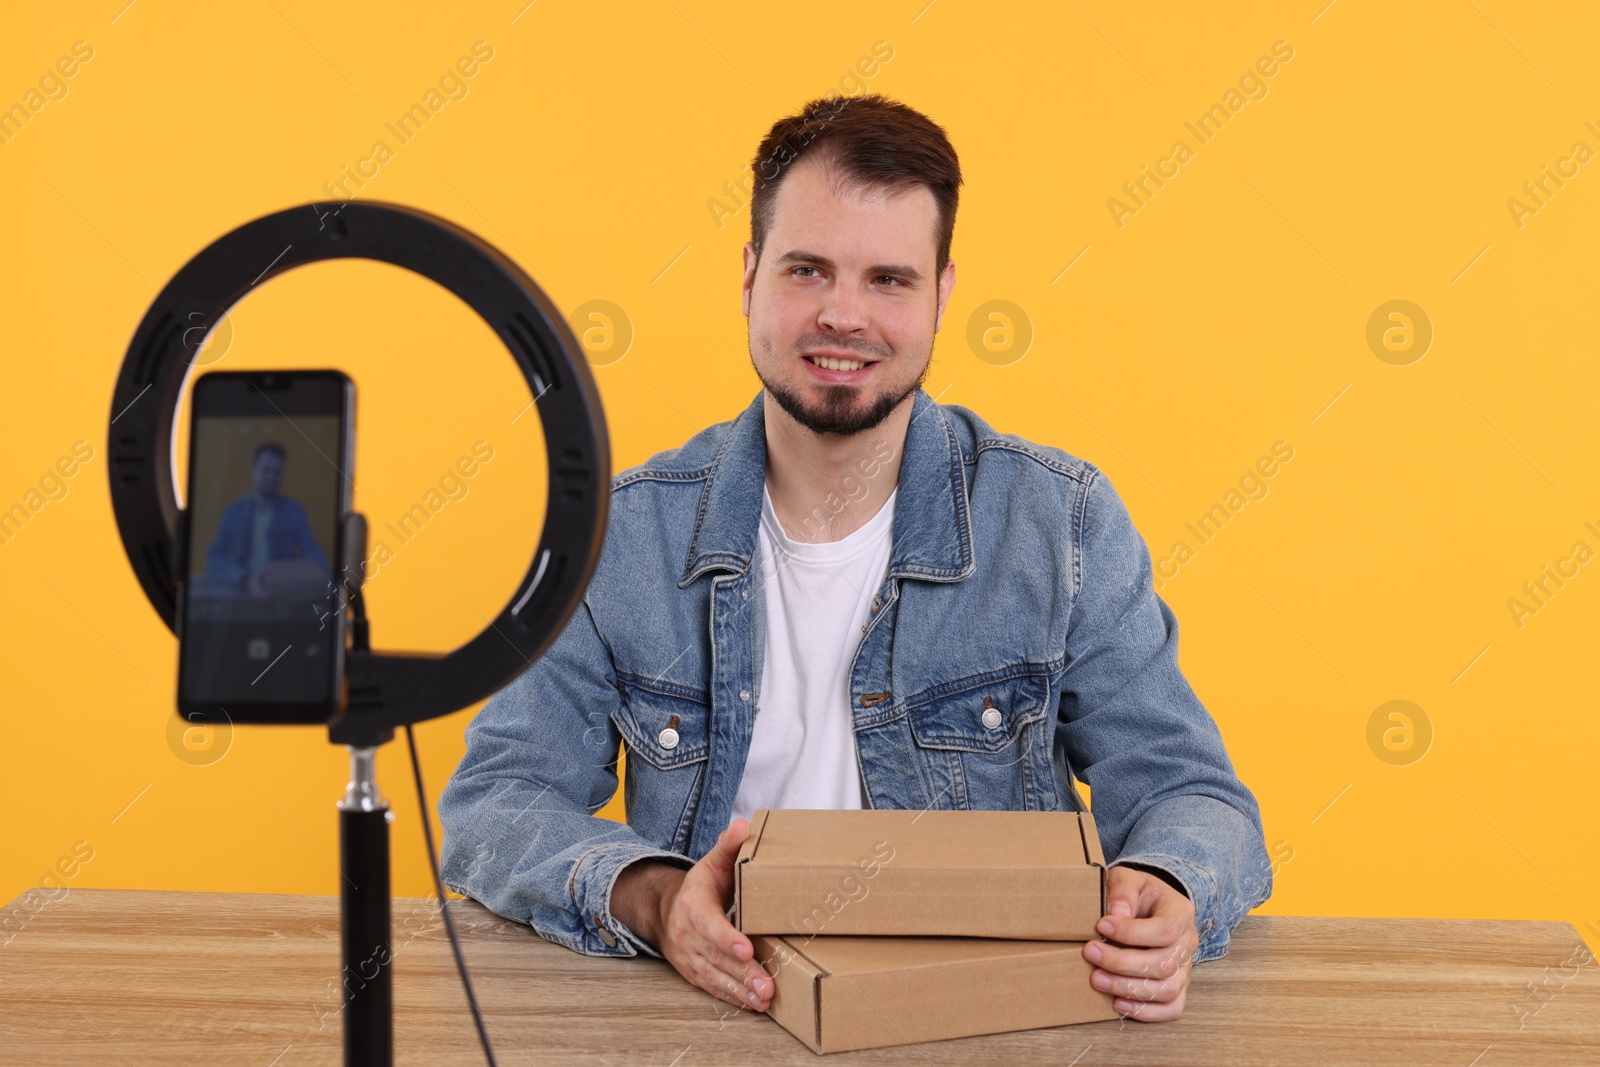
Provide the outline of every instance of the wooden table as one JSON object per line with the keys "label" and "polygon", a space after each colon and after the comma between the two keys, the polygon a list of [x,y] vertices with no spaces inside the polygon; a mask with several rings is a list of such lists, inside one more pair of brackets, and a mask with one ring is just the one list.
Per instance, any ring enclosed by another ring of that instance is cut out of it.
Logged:
{"label": "wooden table", "polygon": [[[1284,917],[1248,917],[1235,933],[1229,956],[1196,967],[1184,1017],[1168,1024],[1114,1021],[817,1057],[765,1015],[736,1011],[688,985],[661,960],[586,958],[469,902],[451,904],[499,1062],[504,1065],[649,1065],[762,1064],[1044,1065],[1161,1064],[1471,1067],[1600,1064],[1600,967],[1570,924],[1556,922]],[[74,889],[1,934],[0,1056],[5,1064],[224,1064],[269,1067],[340,1063],[338,900],[324,897]],[[483,1061],[436,907],[428,900],[398,899],[393,908],[397,1063],[470,1064]],[[15,901],[0,916],[17,915]]]}

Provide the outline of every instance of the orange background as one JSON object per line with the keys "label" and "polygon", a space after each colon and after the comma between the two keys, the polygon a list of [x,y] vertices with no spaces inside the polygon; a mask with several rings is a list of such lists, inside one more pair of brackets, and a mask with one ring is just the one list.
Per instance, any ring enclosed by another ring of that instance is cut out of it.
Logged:
{"label": "orange background", "polygon": [[[1593,802],[1600,495],[1592,428],[1600,387],[1592,343],[1600,180],[1588,153],[1600,147],[1600,78],[1590,54],[1600,23],[1589,5],[1256,3],[1157,12],[1104,2],[991,8],[940,1],[770,9],[730,3],[203,4],[115,1],[18,9],[0,37],[0,103],[28,108],[0,145],[1,507],[20,501],[79,439],[96,454],[0,548],[6,669],[0,898],[25,892],[81,841],[94,850],[70,885],[332,893],[344,755],[315,730],[250,728],[173,741],[176,643],[142,596],[116,538],[103,453],[112,386],[129,339],[158,289],[200,248],[248,219],[319,198],[352,167],[367,169],[359,196],[414,205],[457,221],[505,250],[569,312],[591,344],[619,470],[737,413],[755,393],[738,296],[747,164],[768,124],[815,95],[878,90],[917,106],[948,129],[966,173],[953,254],[960,272],[927,388],[942,401],[1099,464],[1128,503],[1182,626],[1181,662],[1262,804],[1279,880],[1265,913],[1564,918],[1600,946],[1600,819]],[[542,446],[525,387],[487,327],[432,284],[379,265],[339,263],[288,273],[241,302],[209,356],[219,368],[341,366],[358,382],[357,506],[379,527],[420,500],[478,439],[495,458],[380,570],[369,593],[377,647],[448,650],[471,636],[512,596],[542,519]],[[395,744],[379,768],[395,806],[395,891],[427,891],[416,806]],[[434,798],[458,759],[470,709],[419,730]],[[404,144],[387,128],[433,90],[438,107]],[[468,79],[440,81],[478,41],[493,52]],[[1216,504],[1227,519],[1204,541],[1188,528]],[[1227,122],[1203,140],[1188,128],[1216,104]],[[1281,441],[1293,458],[1256,467]]]}

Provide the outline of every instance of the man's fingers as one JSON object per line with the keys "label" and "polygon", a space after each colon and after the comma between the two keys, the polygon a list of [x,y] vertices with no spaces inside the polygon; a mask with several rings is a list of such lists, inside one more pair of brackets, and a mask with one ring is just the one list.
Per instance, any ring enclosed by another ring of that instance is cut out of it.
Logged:
{"label": "man's fingers", "polygon": [[743,1007],[754,1007],[764,999],[747,985],[741,972],[730,970],[714,956],[700,956],[697,961],[702,979],[702,987],[720,997]]}
{"label": "man's fingers", "polygon": [[1170,1002],[1183,993],[1187,985],[1187,975],[1163,979],[1132,977],[1096,969],[1092,974],[1091,983],[1095,988],[1127,1000],[1156,1003]]}
{"label": "man's fingers", "polygon": [[1146,918],[1116,916],[1103,916],[1097,925],[1097,929],[1102,935],[1123,945],[1142,947],[1156,947],[1174,945],[1186,931],[1193,928],[1193,920],[1176,914],[1159,912]]}
{"label": "man's fingers", "polygon": [[741,1008],[763,1011],[770,1005],[770,996],[757,993],[755,999],[751,1000],[752,991],[741,972],[730,972],[721,965],[714,951],[700,951],[713,948],[710,944],[696,943],[696,948],[674,951],[668,959],[688,982],[723,1001]]}
{"label": "man's fingers", "polygon": [[[754,959],[753,945],[724,917],[711,894],[691,886],[679,898],[672,923],[674,939],[688,958],[689,970],[685,976],[708,992],[746,1007],[764,1010],[775,988],[773,980]],[[753,992],[757,996],[753,1002],[748,995]]]}
{"label": "man's fingers", "polygon": [[743,961],[731,956],[712,943],[707,942],[702,945],[701,955],[728,976],[736,980],[747,990],[757,994],[758,999],[763,999],[771,994],[775,986],[773,981],[760,965],[752,961]]}
{"label": "man's fingers", "polygon": [[1096,942],[1095,947],[1099,953],[1098,964],[1107,971],[1118,975],[1161,980],[1175,976],[1192,960],[1194,949],[1185,938],[1176,944],[1153,948],[1129,948]]}
{"label": "man's fingers", "polygon": [[746,936],[739,931],[728,921],[725,915],[711,906],[703,905],[693,911],[693,927],[703,940],[719,954],[741,963],[754,956],[753,947]]}
{"label": "man's fingers", "polygon": [[1134,1000],[1119,997],[1114,1000],[1114,1009],[1126,1017],[1143,1022],[1158,1022],[1175,1020],[1181,1017],[1185,1005],[1186,989],[1171,1001],[1158,1003]]}
{"label": "man's fingers", "polygon": [[697,984],[721,998],[754,1010],[764,1010],[769,1003],[774,986],[769,977],[760,990],[752,988],[743,967],[724,955],[707,953],[697,956],[695,962],[698,977]]}
{"label": "man's fingers", "polygon": [[749,1009],[755,1006],[748,1000],[748,991],[730,976],[716,968],[708,962],[701,961],[693,983],[720,1000],[736,1007]]}
{"label": "man's fingers", "polygon": [[[1151,949],[1165,945],[1178,944],[1179,939],[1194,928],[1194,904],[1190,904],[1188,896],[1159,889],[1137,903],[1142,911],[1130,915],[1107,915],[1095,926],[1104,936],[1126,945],[1137,945]],[[1155,878],[1146,878],[1145,885],[1155,887]]]}
{"label": "man's fingers", "polygon": [[1146,914],[1151,911],[1153,904],[1151,892],[1153,879],[1148,873],[1120,865],[1113,865],[1107,872],[1107,914],[1128,916]]}
{"label": "man's fingers", "polygon": [[693,927],[699,936],[694,949],[695,953],[709,962],[744,986],[749,986],[762,998],[770,993],[773,987],[771,979],[754,959],[741,958],[735,951],[741,946],[753,956],[753,949],[746,938],[720,914],[708,908],[699,908],[693,914]]}
{"label": "man's fingers", "polygon": [[688,981],[719,999],[741,1008],[765,1012],[775,991],[775,983],[754,957],[753,944],[729,922],[723,908],[739,846],[748,834],[748,822],[740,819],[720,836],[716,846],[689,871],[671,904],[663,938],[662,951]]}

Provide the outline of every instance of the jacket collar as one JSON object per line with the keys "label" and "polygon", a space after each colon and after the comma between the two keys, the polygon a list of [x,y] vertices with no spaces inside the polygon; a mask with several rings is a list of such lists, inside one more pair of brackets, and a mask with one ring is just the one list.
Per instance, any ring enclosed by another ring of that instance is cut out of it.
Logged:
{"label": "jacket collar", "polygon": [[[970,517],[962,457],[956,437],[938,404],[920,386],[914,397],[900,468],[888,575],[936,581],[960,581],[974,570]],[[679,585],[683,587],[711,569],[746,572],[757,547],[766,465],[763,389],[734,421],[713,462],[700,496],[696,519]]]}

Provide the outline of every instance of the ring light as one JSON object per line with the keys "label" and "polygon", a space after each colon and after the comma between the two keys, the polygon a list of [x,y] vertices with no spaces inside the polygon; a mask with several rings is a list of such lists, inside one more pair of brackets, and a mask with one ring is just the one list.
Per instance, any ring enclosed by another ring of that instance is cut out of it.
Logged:
{"label": "ring light", "polygon": [[608,507],[609,447],[598,391],[576,339],[555,306],[523,270],[492,246],[445,219],[397,204],[328,202],[292,208],[249,222],[215,241],[187,263],[156,297],[130,342],[114,391],[108,445],[112,503],[123,545],[149,601],[169,627],[176,630],[177,580],[184,516],[176,501],[171,462],[173,425],[184,380],[207,335],[238,300],[267,279],[312,262],[358,258],[393,264],[435,281],[471,307],[506,344],[528,383],[543,425],[550,476],[544,528],[527,573],[498,617],[468,643],[444,655],[346,651],[346,712],[329,726],[334,743],[370,746],[391,739],[394,728],[451,713],[481,700],[510,682],[548,647],[575,611],[598,560]]}

